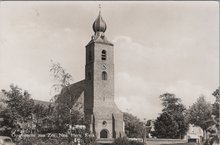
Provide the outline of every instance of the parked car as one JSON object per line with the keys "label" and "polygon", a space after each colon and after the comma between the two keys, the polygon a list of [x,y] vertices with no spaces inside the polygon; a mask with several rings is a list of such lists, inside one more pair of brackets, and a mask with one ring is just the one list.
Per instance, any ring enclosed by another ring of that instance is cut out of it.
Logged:
{"label": "parked car", "polygon": [[4,136],[0,136],[0,145],[15,145],[15,143],[13,143],[12,139],[10,137]]}

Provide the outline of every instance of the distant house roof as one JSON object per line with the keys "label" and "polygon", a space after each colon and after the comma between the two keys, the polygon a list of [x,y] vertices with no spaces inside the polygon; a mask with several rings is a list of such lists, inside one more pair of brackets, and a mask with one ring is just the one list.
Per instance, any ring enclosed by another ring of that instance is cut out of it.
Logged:
{"label": "distant house roof", "polygon": [[189,128],[187,134],[195,134],[199,136],[203,136],[203,130],[201,129],[202,128],[191,124],[189,124]]}
{"label": "distant house roof", "polygon": [[37,104],[45,106],[49,106],[51,104],[55,104],[52,102],[47,101],[49,102],[46,101],[36,100],[35,100],[34,99],[34,103]]}
{"label": "distant house roof", "polygon": [[200,139],[200,137],[198,135],[194,134],[188,134],[188,139]]}

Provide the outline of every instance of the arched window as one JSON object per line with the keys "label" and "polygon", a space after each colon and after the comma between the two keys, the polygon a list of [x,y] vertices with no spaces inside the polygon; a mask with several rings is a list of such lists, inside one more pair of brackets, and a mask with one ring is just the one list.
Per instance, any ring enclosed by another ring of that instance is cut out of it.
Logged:
{"label": "arched window", "polygon": [[108,130],[104,129],[100,132],[100,138],[108,138]]}
{"label": "arched window", "polygon": [[102,53],[102,60],[106,60],[107,58],[106,50],[103,50]]}
{"label": "arched window", "polygon": [[102,73],[102,80],[107,80],[107,74],[104,70]]}

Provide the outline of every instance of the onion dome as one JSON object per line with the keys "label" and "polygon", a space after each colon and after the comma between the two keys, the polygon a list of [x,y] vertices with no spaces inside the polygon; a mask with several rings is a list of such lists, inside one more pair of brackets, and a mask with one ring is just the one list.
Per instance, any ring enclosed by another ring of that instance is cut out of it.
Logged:
{"label": "onion dome", "polygon": [[105,30],[106,32],[107,26],[105,22],[102,18],[101,16],[101,12],[99,12],[99,15],[96,19],[93,24],[93,30],[95,33],[98,32],[103,32],[104,34]]}

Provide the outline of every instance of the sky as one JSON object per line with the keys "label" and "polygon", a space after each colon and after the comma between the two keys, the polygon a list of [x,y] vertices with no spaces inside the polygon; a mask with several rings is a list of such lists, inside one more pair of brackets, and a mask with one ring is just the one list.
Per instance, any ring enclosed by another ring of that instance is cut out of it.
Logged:
{"label": "sky", "polygon": [[199,96],[204,95],[208,101],[213,102],[215,98],[211,95],[219,86],[219,3],[216,1],[182,1],[178,2],[172,1],[122,1],[118,2],[114,1],[103,2],[97,1],[89,1],[85,2],[81,1],[32,1],[28,2],[4,1],[0,1],[0,89],[9,89],[9,85],[13,83],[23,89],[28,91],[34,99],[49,101],[53,95],[51,86],[55,83],[51,76],[49,69],[52,61],[60,63],[63,68],[73,76],[73,83],[84,79],[85,59],[85,47],[91,39],[93,34],[92,25],[98,14],[100,3],[103,18],[107,24],[107,29],[105,34],[110,41],[114,43],[115,85],[115,101],[119,108],[123,111],[131,113],[137,116],[141,119],[155,119],[161,111],[162,106],[158,96],[164,93],[174,93],[183,103],[187,108],[194,103]]}

